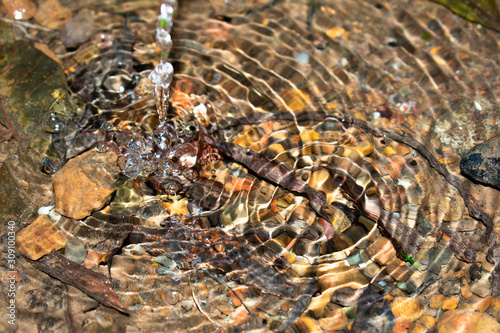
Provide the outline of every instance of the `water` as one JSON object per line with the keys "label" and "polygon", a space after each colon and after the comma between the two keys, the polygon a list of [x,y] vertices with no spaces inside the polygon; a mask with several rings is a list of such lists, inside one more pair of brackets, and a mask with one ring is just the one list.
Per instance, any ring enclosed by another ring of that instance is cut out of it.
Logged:
{"label": "water", "polygon": [[158,17],[158,21],[156,31],[156,42],[160,49],[161,61],[150,74],[149,78],[155,86],[154,94],[156,101],[157,111],[160,122],[160,126],[164,124],[167,118],[168,109],[169,91],[173,76],[173,65],[166,60],[172,46],[172,41],[170,33],[173,23],[173,19],[177,5],[177,0],[173,0],[161,5],[161,13]]}
{"label": "water", "polygon": [[[498,33],[471,24],[434,4],[396,1],[387,3],[342,1],[321,4],[307,1],[218,1],[151,2],[141,1],[97,6],[93,34],[72,51],[62,47],[57,37],[41,30],[33,36],[48,43],[68,70],[69,87],[86,105],[73,122],[50,113],[46,129],[66,145],[67,158],[89,149],[117,152],[120,173],[115,195],[107,207],[80,222],[59,216],[55,226],[84,243],[88,252],[104,247],[110,231],[127,222],[136,225],[121,252],[114,255],[110,270],[115,292],[132,313],[127,318],[101,306],[81,314],[76,324],[138,331],[179,330],[185,331],[252,330],[279,331],[344,330],[356,318],[356,328],[375,321],[366,304],[376,304],[389,328],[395,323],[389,308],[406,297],[419,303],[409,330],[425,324],[421,314],[439,319],[429,299],[440,294],[452,299],[459,289],[459,307],[474,307],[489,295],[492,264],[486,260],[486,231],[481,222],[471,217],[459,191],[432,166],[424,153],[431,153],[453,175],[463,180],[482,208],[498,222],[498,191],[469,182],[459,174],[460,155],[477,143],[498,134]],[[65,306],[47,303],[61,327],[68,326]],[[42,295],[59,295],[52,280],[39,280]],[[464,261],[469,257],[461,249],[472,249],[479,265]],[[71,301],[82,305],[88,298],[71,294]],[[485,312],[498,319],[498,312],[489,306]],[[71,8],[75,14],[85,4],[74,3]],[[424,145],[424,151],[410,142],[410,137]],[[93,268],[108,275],[105,265]],[[37,279],[27,271],[24,280]],[[458,247],[451,239],[463,239]],[[39,311],[23,307],[25,313]]]}

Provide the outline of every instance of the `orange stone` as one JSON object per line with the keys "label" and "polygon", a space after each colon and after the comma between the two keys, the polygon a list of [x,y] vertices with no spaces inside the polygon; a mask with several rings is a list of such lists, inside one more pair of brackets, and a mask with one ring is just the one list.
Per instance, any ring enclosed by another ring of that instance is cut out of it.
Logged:
{"label": "orange stone", "polygon": [[28,20],[32,18],[36,10],[36,4],[29,0],[2,0],[1,10],[6,14],[9,19],[24,20]]}
{"label": "orange stone", "polygon": [[408,332],[410,326],[410,322],[409,319],[402,317],[396,319],[395,324],[393,329],[394,331],[394,333],[404,333]]}
{"label": "orange stone", "polygon": [[493,310],[497,310],[500,309],[500,299],[497,297],[496,297],[492,299],[491,306]]}
{"label": "orange stone", "polygon": [[310,332],[322,332],[322,330],[320,326],[318,321],[306,315],[302,315],[296,323],[297,328],[298,327],[299,331],[303,333]]}
{"label": "orange stone", "polygon": [[417,322],[416,323],[415,322],[411,328],[411,332],[414,333],[422,333],[427,332],[427,329],[421,324]]}
{"label": "orange stone", "polygon": [[50,220],[47,215],[40,215],[28,226],[17,233],[16,240],[16,247],[20,253],[33,260],[36,260],[49,253],[53,250],[57,250],[62,249],[68,240],[56,227]]}
{"label": "orange stone", "polygon": [[477,311],[481,312],[485,312],[490,306],[492,304],[493,298],[492,296],[487,296],[487,297],[474,304],[473,308]]}
{"label": "orange stone", "polygon": [[461,295],[465,298],[469,298],[472,297],[473,294],[472,293],[470,290],[470,286],[469,285],[465,285],[467,286],[462,287],[461,291]]}
{"label": "orange stone", "polygon": [[459,302],[459,298],[457,297],[450,297],[443,300],[442,310],[451,310],[456,309],[457,306]]}
{"label": "orange stone", "polygon": [[249,318],[250,317],[248,311],[245,307],[242,306],[237,309],[230,315],[229,320],[232,324],[234,326],[240,326],[244,324]]}
{"label": "orange stone", "polygon": [[348,317],[346,313],[342,310],[341,309],[337,309],[331,313],[331,315],[326,318],[323,318],[319,320],[320,327],[324,330],[327,331],[331,331],[344,330],[346,327],[348,323]]}
{"label": "orange stone", "polygon": [[91,150],[83,154],[74,158],[68,162],[57,172],[53,175],[53,183],[56,200],[55,208],[57,212],[65,216],[75,219],[82,219],[90,215],[92,211],[100,209],[108,202],[115,190],[114,182],[117,180],[119,171],[116,165],[117,157],[115,153],[110,151],[104,153],[100,153],[95,150]]}
{"label": "orange stone", "polygon": [[471,310],[451,310],[445,312],[437,324],[436,327],[438,333],[451,333],[474,332],[500,333],[500,324],[491,316],[485,313],[476,312]]}
{"label": "orange stone", "polygon": [[406,318],[411,322],[415,321],[422,316],[424,310],[422,305],[418,300],[414,298],[402,297],[398,297],[393,300],[392,306],[392,311],[395,317],[399,317]]}
{"label": "orange stone", "polygon": [[435,324],[435,318],[430,316],[422,316],[421,318],[420,316],[419,322],[426,328],[430,328],[434,326]]}
{"label": "orange stone", "polygon": [[440,308],[441,307],[443,303],[444,297],[443,295],[436,295],[432,297],[429,302],[429,307],[436,309]]}

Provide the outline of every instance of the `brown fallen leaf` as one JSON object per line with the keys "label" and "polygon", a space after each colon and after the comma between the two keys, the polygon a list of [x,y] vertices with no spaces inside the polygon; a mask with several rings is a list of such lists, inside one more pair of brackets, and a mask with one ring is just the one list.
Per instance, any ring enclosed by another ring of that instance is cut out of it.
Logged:
{"label": "brown fallen leaf", "polygon": [[26,258],[30,263],[41,271],[56,279],[66,284],[72,285],[104,305],[115,309],[123,313],[129,314],[129,310],[121,303],[118,297],[112,288],[109,280],[105,275],[90,270],[74,262],[67,259],[54,250],[41,259],[34,261]]}

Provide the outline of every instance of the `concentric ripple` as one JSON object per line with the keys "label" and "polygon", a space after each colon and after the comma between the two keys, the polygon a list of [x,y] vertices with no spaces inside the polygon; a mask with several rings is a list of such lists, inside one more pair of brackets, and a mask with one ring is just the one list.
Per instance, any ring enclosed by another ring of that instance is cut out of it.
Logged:
{"label": "concentric ripple", "polygon": [[[125,27],[110,26],[114,43],[96,48],[84,44],[67,59],[71,87],[87,104],[87,113],[67,152],[68,158],[87,148],[114,149],[120,154],[119,165],[124,174],[117,184],[118,192],[106,211],[82,221],[63,220],[58,224],[68,235],[79,238],[100,255],[108,253],[117,244],[91,245],[89,233],[112,234],[117,215],[133,230],[120,254],[114,255],[110,270],[116,292],[131,310],[130,325],[144,331],[165,330],[202,331],[248,329],[314,331],[341,309],[356,316],[363,291],[371,284],[384,296],[397,288],[405,294],[416,296],[443,271],[465,269],[467,264],[451,256],[452,238],[479,245],[485,230],[468,216],[462,196],[410,146],[385,136],[376,136],[345,121],[347,117],[364,121],[374,128],[393,131],[419,141],[454,174],[458,172],[459,155],[477,142],[498,133],[498,45],[495,33],[471,25],[436,5],[420,2],[411,12],[399,2],[311,1],[181,1],[173,30],[173,47],[169,56],[175,70],[171,93],[170,136],[162,137],[175,152],[162,159],[152,158],[159,128],[152,101],[152,87],[144,80],[160,58],[154,47],[155,2],[123,9],[142,20],[130,20]],[[200,155],[212,142],[226,142],[292,173],[295,180],[327,195],[325,204],[283,186],[250,159],[248,164],[212,146],[200,163]],[[449,262],[440,264],[435,257],[443,255]]]}

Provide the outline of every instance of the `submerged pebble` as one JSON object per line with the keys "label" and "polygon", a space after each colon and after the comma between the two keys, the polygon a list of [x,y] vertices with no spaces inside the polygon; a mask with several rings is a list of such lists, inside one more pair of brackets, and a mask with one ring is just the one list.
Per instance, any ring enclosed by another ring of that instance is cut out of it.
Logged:
{"label": "submerged pebble", "polygon": [[8,18],[12,19],[21,20],[28,20],[32,18],[35,13],[36,9],[36,5],[33,1],[27,0],[2,0],[1,10],[6,14]]}
{"label": "submerged pebble", "polygon": [[86,257],[86,251],[85,246],[83,242],[76,238],[72,238],[74,239],[71,239],[65,244],[64,249],[65,249],[64,256],[68,259],[77,263],[82,264]]}
{"label": "submerged pebble", "polygon": [[474,180],[484,184],[490,185],[500,190],[500,136],[496,136],[472,148],[462,159],[460,163],[460,168],[463,173]]}

